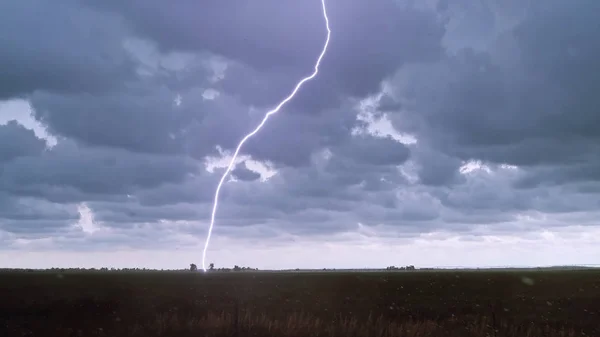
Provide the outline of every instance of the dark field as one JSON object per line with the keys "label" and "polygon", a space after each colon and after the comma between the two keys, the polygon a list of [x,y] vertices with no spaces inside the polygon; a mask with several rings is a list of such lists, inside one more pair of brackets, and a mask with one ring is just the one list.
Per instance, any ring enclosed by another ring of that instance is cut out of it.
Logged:
{"label": "dark field", "polygon": [[234,273],[151,272],[0,272],[0,336],[307,336],[596,336],[600,336],[600,270],[577,270],[573,271],[424,271],[345,273],[341,272],[305,273],[238,272]]}

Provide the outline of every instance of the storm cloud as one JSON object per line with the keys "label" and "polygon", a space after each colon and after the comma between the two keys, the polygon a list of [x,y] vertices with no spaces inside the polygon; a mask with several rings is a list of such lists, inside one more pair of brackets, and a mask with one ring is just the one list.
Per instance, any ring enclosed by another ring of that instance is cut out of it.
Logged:
{"label": "storm cloud", "polygon": [[[317,77],[303,86],[298,95],[246,143],[223,189],[215,231],[216,239],[276,243],[280,246],[306,240],[353,243],[357,240],[413,240],[454,235],[458,242],[478,242],[489,236],[535,237],[539,231],[560,231],[570,227],[595,228],[600,199],[600,96],[596,94],[600,86],[600,29],[596,15],[600,5],[595,1],[526,3],[519,1],[354,1],[327,0],[332,40]],[[174,4],[156,0],[69,0],[58,3],[27,0],[0,4],[0,100],[29,106],[30,114],[0,108],[0,136],[0,249],[99,251],[122,247],[148,249],[202,241],[207,229],[215,188],[239,141],[260,122],[265,113],[291,92],[297,80],[311,73],[326,36],[320,1],[184,1]]]}
{"label": "storm cloud", "polygon": [[117,18],[90,9],[83,5],[82,1],[70,0],[53,3],[36,0],[26,0],[15,2],[3,2],[0,6],[0,39],[3,51],[0,57],[2,68],[2,80],[0,84],[0,99],[7,99],[17,96],[23,97],[37,90],[44,90],[63,93],[76,92],[81,94],[119,90],[125,81],[133,75],[133,64],[121,46],[123,22]]}

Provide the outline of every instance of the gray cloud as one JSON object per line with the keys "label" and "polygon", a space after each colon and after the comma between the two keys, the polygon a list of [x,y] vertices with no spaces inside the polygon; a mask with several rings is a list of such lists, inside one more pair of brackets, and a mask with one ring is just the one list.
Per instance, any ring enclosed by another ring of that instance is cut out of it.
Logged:
{"label": "gray cloud", "polygon": [[351,140],[351,131],[357,124],[356,111],[347,101],[339,108],[324,111],[320,116],[301,114],[289,114],[285,111],[270,118],[268,125],[263,128],[261,132],[247,142],[244,152],[252,155],[254,159],[272,161],[275,165],[290,166],[305,166],[310,164],[311,157],[315,152],[327,147],[337,146]]}
{"label": "gray cloud", "polygon": [[446,155],[445,154],[433,151],[422,144],[420,144],[413,151],[416,162],[418,162],[418,169],[417,173],[421,184],[429,186],[446,186],[464,182],[465,178],[459,172],[462,163],[460,159]]}
{"label": "gray cloud", "polygon": [[31,219],[21,219],[17,220],[11,219],[0,219],[0,229],[9,233],[18,235],[19,237],[27,239],[32,238],[41,238],[61,235],[63,232],[68,231],[69,222],[75,223],[76,220],[72,221],[68,219],[51,220],[41,219],[29,220]]}
{"label": "gray cloud", "polygon": [[409,156],[409,151],[406,146],[389,137],[382,138],[370,136],[354,136],[336,151],[341,155],[350,158],[358,163],[364,163],[374,165],[399,165],[405,162]]}
{"label": "gray cloud", "polygon": [[[464,160],[478,159],[493,163],[504,163],[526,167],[548,167],[531,173],[536,177],[528,180],[563,180],[598,179],[593,173],[598,157],[598,132],[594,126],[600,123],[596,109],[598,97],[592,93],[600,86],[599,78],[591,69],[597,68],[600,54],[598,30],[592,28],[594,20],[590,14],[598,6],[590,2],[567,4],[558,0],[536,5],[512,28],[498,32],[498,39],[490,39],[487,50],[477,51],[467,47],[433,66],[414,67],[400,71],[396,84],[415,81],[395,94],[410,107],[403,112],[391,117],[397,127],[401,129],[407,124],[433,147],[449,156]],[[515,53],[512,57],[507,57],[494,43],[500,44]]]}
{"label": "gray cloud", "polygon": [[199,212],[207,209],[196,207],[191,204],[182,204],[182,203],[171,205],[149,206],[144,206],[134,201],[130,202],[116,204],[111,202],[92,202],[87,205],[94,211],[95,219],[109,227],[115,227],[119,228],[128,227],[141,223],[156,224],[162,220],[171,221],[178,221],[183,220],[194,221],[207,216]]}
{"label": "gray cloud", "polygon": [[[199,158],[215,152],[215,145],[231,150],[246,131],[258,122],[260,116],[249,117],[240,103],[250,103],[247,98],[261,96],[248,89],[264,87],[273,104],[284,94],[271,91],[282,89],[287,95],[296,80],[310,68],[323,42],[325,28],[304,24],[307,18],[322,23],[319,3],[295,3],[291,6],[272,3],[268,9],[281,15],[264,17],[265,28],[270,18],[284,19],[287,28],[268,29],[253,25],[257,14],[264,13],[267,7],[238,5],[240,19],[235,22],[249,24],[248,29],[226,29],[220,37],[204,33],[188,35],[188,29],[193,28],[202,32],[209,32],[201,25],[216,26],[214,20],[228,13],[230,4],[220,4],[202,20],[197,17],[200,13],[184,6],[166,7],[158,3],[140,9],[141,3],[89,2],[91,9],[102,8],[110,10],[103,15],[115,20],[119,16],[138,33],[155,41],[163,52],[178,50],[216,53],[240,62],[237,69],[251,73],[236,73],[235,63],[223,82],[225,90],[230,82],[241,83],[240,78],[253,78],[253,84],[231,93],[242,100],[221,94],[217,100],[205,101],[201,99],[201,87],[207,85],[207,74],[200,69],[196,73],[198,80],[186,88],[179,86],[176,78],[189,78],[186,72],[166,73],[156,79],[145,79],[143,83],[128,83],[126,90],[95,95],[66,95],[38,92],[31,97],[35,118],[48,126],[50,133],[76,139],[86,144],[126,148],[135,151],[164,153],[187,152]],[[440,41],[444,30],[433,13],[399,6],[389,0],[367,5],[334,3],[329,4],[332,27],[337,33],[318,78],[303,88],[294,102],[317,102],[316,97],[331,98],[342,95],[362,96],[377,90],[381,79],[404,62],[435,60],[441,53]],[[268,160],[285,165],[306,165],[313,151],[344,141],[355,122],[354,114],[338,100],[337,104],[322,112],[326,117],[307,117],[286,113],[273,118],[263,132],[249,142],[245,150],[260,160]],[[279,43],[284,36],[269,39],[269,34],[284,34],[287,40],[296,35],[306,37],[297,44]],[[242,48],[243,43],[232,43],[239,40],[262,41],[270,48]],[[305,115],[319,113],[325,105],[301,108]],[[415,40],[411,30],[430,31],[424,39]],[[167,29],[156,23],[178,17]],[[178,94],[183,96],[184,104],[176,107],[172,102]],[[353,25],[353,18],[370,18],[361,26]],[[131,35],[126,28],[121,27],[122,40]],[[276,83],[270,74],[290,83]],[[388,48],[392,40],[397,41],[398,47]],[[378,39],[365,39],[377,31]],[[387,23],[380,27],[383,14]],[[285,151],[293,145],[296,151]],[[303,19],[298,12],[307,13]],[[262,81],[263,85],[256,85],[256,80]],[[406,17],[397,21],[395,16]],[[195,12],[193,20],[188,15]],[[290,106],[285,109],[298,110]]]}
{"label": "gray cloud", "polygon": [[0,196],[0,206],[2,218],[9,220],[54,220],[77,219],[78,217],[77,211],[70,205],[65,205],[47,202],[42,200],[37,200],[29,198],[13,198],[9,195],[3,192]]}
{"label": "gray cloud", "polygon": [[16,234],[24,238],[40,237],[56,235],[65,230],[79,219],[79,215],[76,206],[72,204],[65,204],[49,202],[38,198],[20,197],[4,192],[0,192],[0,232],[12,234]]}
{"label": "gray cloud", "polygon": [[164,183],[156,187],[137,191],[136,198],[141,205],[151,207],[165,205],[172,205],[180,203],[189,203],[191,204],[206,203],[213,200],[214,192],[220,178],[215,175],[210,175],[205,172],[195,174],[179,183]]}
{"label": "gray cloud", "polygon": [[248,169],[245,164],[237,166],[233,171],[232,169],[231,175],[235,177],[237,179],[244,181],[254,181],[260,178],[260,174],[255,172]]}
{"label": "gray cloud", "polygon": [[[170,153],[185,151],[184,130],[202,119],[202,110],[206,109],[201,99],[191,102],[180,108],[173,103],[177,93],[161,86],[140,83],[138,87],[128,91],[94,95],[61,95],[39,92],[30,96],[35,118],[46,125],[51,133],[76,139],[86,144],[128,149],[141,152]],[[195,98],[191,94],[190,101]]]}
{"label": "gray cloud", "polygon": [[[205,51],[221,55],[242,65],[231,69],[222,88],[242,97],[243,102],[255,105],[271,105],[288,93],[299,78],[309,73],[323,45],[326,34],[319,1],[297,1],[284,3],[273,0],[250,5],[237,1],[214,4],[206,11],[205,4],[189,2],[174,6],[158,1],[91,1],[94,6],[118,13],[128,20],[137,33],[156,41],[162,50]],[[327,1],[331,29],[335,32],[335,38],[331,40],[327,55],[323,61],[321,75],[302,91],[290,105],[304,112],[318,113],[324,107],[334,108],[343,96],[361,97],[378,90],[380,81],[402,64],[408,62],[425,62],[439,58],[442,54],[441,41],[444,31],[442,23],[437,21],[435,13],[403,6],[392,0],[379,0],[366,2]],[[253,78],[253,82],[244,82],[248,78]]]}
{"label": "gray cloud", "polygon": [[35,0],[0,3],[0,49],[4,51],[0,56],[0,99],[23,96],[37,90],[47,90],[64,93],[85,93],[111,91],[121,87],[122,81],[133,76],[132,62],[121,47],[121,30],[124,29],[122,21],[114,17],[82,7],[79,1],[69,0],[58,3]]}
{"label": "gray cloud", "polygon": [[[38,197],[42,196],[54,201],[66,201],[60,192],[55,200],[52,193],[55,188],[59,191],[70,188],[74,191],[93,196],[103,195],[108,196],[134,193],[138,189],[153,188],[165,183],[181,183],[187,175],[200,169],[194,161],[183,157],[169,156],[152,156],[129,153],[125,151],[99,148],[88,148],[64,141],[37,157],[20,157],[3,166],[3,170],[0,179],[0,190],[24,196]],[[71,197],[76,201],[81,194],[75,193]]]}
{"label": "gray cloud", "polygon": [[[247,142],[241,153],[260,161],[270,161],[277,173],[265,182],[242,164],[231,173],[238,180],[223,185],[215,235],[273,239],[279,235],[316,236],[352,232],[367,236],[414,237],[426,232],[441,231],[471,235],[524,232],[576,224],[595,225],[594,212],[600,206],[597,96],[598,38],[593,14],[598,4],[553,1],[528,8],[519,2],[447,2],[435,10],[418,9],[392,1],[356,2],[330,0],[328,4],[334,35],[318,78],[306,84],[292,103],[268,121],[263,130]],[[170,246],[205,235],[215,188],[223,168],[205,171],[205,157],[218,155],[217,146],[228,152],[261,120],[265,111],[290,92],[295,82],[310,71],[325,37],[319,1],[263,2],[251,6],[238,1],[214,3],[209,9],[198,1],[173,6],[159,1],[64,1],[54,6],[29,1],[1,5],[0,48],[10,51],[0,56],[0,72],[8,74],[0,80],[0,98],[23,97],[32,104],[32,116],[58,138],[58,146],[46,148],[46,142],[14,121],[0,127],[0,242],[14,242],[18,238],[49,238],[48,244],[77,249]],[[366,129],[368,123],[357,119],[357,101],[383,89],[387,90],[372,117],[387,117],[396,129],[417,136],[417,144],[405,145],[391,138],[351,132],[356,128]],[[80,203],[86,203],[101,230],[92,234],[75,228]],[[216,54],[227,64],[224,78],[215,82],[208,64]],[[490,169],[461,173],[462,164],[477,159]],[[52,14],[25,25],[38,9]],[[31,27],[43,28],[50,33],[42,42]],[[219,93],[213,98],[202,97],[207,88]],[[143,45],[126,46],[134,38]]]}
{"label": "gray cloud", "polygon": [[44,140],[37,138],[32,130],[27,129],[15,121],[10,121],[5,125],[0,125],[0,144],[4,144],[0,148],[0,163],[5,163],[18,157],[39,155],[46,147],[46,143]]}

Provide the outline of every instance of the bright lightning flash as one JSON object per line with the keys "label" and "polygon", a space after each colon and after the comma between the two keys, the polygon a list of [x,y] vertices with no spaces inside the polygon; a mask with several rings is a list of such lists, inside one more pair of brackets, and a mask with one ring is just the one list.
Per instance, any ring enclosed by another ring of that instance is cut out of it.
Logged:
{"label": "bright lightning flash", "polygon": [[315,64],[313,73],[311,75],[304,78],[299,82],[297,84],[291,93],[273,109],[267,112],[259,125],[242,139],[238,145],[228,166],[221,178],[215,192],[210,224],[204,247],[202,259],[202,266],[204,271],[206,272],[206,253],[209,245],[212,232],[214,225],[216,212],[218,208],[218,201],[221,188],[227,176],[230,172],[235,164],[235,161],[244,143],[251,137],[260,131],[270,116],[278,112],[282,107],[285,104],[293,98],[304,83],[314,78],[318,74],[321,61],[325,54],[329,43],[331,32],[325,4],[325,0],[321,0],[322,6],[323,16],[325,20],[327,35],[324,46]]}

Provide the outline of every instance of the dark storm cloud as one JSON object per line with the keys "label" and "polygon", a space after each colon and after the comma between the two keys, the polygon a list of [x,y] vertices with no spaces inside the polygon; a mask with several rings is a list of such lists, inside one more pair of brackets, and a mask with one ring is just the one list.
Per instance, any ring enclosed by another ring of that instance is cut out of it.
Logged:
{"label": "dark storm cloud", "polygon": [[33,0],[3,1],[0,5],[0,72],[0,100],[18,96],[23,96],[36,90],[47,90],[64,93],[69,92],[86,93],[113,90],[120,85],[121,81],[132,76],[133,72],[129,58],[121,48],[120,31],[123,27],[121,21],[108,15],[81,6],[79,1],[71,0],[56,2]]}
{"label": "dark storm cloud", "polygon": [[48,220],[69,220],[77,219],[78,215],[76,209],[70,205],[55,204],[41,200],[37,200],[29,198],[17,198],[5,193],[0,193],[0,218],[10,220],[33,220],[31,221],[47,219]]}
{"label": "dark storm cloud", "polygon": [[[336,184],[332,188],[342,188],[359,185],[362,192],[376,192],[383,196],[385,192],[394,190],[407,182],[399,173],[397,166],[403,164],[410,156],[409,150],[405,145],[387,137],[383,138],[366,135],[356,135],[337,147],[330,148],[332,156],[324,167],[323,176],[330,180],[330,184]],[[361,198],[358,194],[355,198]]]}
{"label": "dark storm cloud", "polygon": [[357,97],[364,97],[379,91],[381,81],[389,76],[396,69],[405,64],[415,62],[429,62],[439,59],[443,52],[441,42],[444,32],[443,22],[438,21],[434,11],[416,9],[412,7],[400,5],[397,1],[380,0],[376,1],[332,1],[328,7],[331,13],[332,29],[336,34],[332,41],[326,57],[323,62],[322,71],[314,83],[299,94],[292,106],[302,109],[316,111],[332,97],[346,96]]}
{"label": "dark storm cloud", "polygon": [[[524,168],[546,166],[545,170],[531,171],[535,175],[522,184],[536,187],[536,181],[547,179],[564,183],[584,179],[595,180],[599,177],[593,173],[598,161],[600,134],[596,125],[600,125],[599,96],[595,93],[600,87],[600,78],[592,69],[600,68],[600,31],[594,14],[600,6],[593,1],[575,2],[550,1],[542,3],[534,2],[533,6],[515,27],[500,33],[488,51],[461,50],[434,66],[404,69],[399,79],[409,87],[402,92],[410,109],[391,117],[398,128],[402,129],[404,124],[415,125],[419,137],[426,138],[433,147],[449,156],[463,160],[480,159],[488,162],[518,165]],[[507,50],[515,53],[507,58]]]}
{"label": "dark storm cloud", "polygon": [[[222,225],[243,227],[263,224],[267,224],[286,232],[302,234],[333,233],[340,231],[355,229],[357,221],[370,222],[389,222],[392,218],[394,223],[408,223],[435,218],[422,202],[422,210],[412,210],[413,202],[406,208],[397,199],[395,189],[405,181],[398,179],[398,172],[395,165],[406,160],[408,152],[404,145],[394,142],[388,144],[386,139],[359,136],[349,142],[364,140],[366,145],[354,154],[343,147],[333,149],[331,156],[323,166],[317,165],[281,168],[277,174],[266,183],[231,183],[224,186],[219,218]],[[369,147],[373,154],[365,155]],[[381,149],[370,145],[381,144]],[[382,160],[385,156],[390,156],[390,159]]]}
{"label": "dark storm cloud", "polygon": [[[156,41],[162,50],[206,51],[220,55],[251,68],[237,67],[230,69],[223,85],[224,89],[241,96],[244,102],[255,105],[271,105],[291,91],[293,85],[299,78],[309,74],[325,40],[326,33],[320,0],[284,2],[273,0],[250,4],[243,1],[213,2],[208,11],[205,3],[187,1],[176,6],[160,1],[88,1],[98,8],[103,8],[121,14],[134,28],[137,33]],[[335,107],[341,96],[361,97],[378,90],[380,81],[405,62],[425,62],[437,59],[442,53],[440,42],[444,32],[442,22],[438,22],[434,11],[424,11],[401,5],[391,0],[371,1],[326,1],[333,37],[319,77],[299,93],[298,98],[289,104],[306,112],[318,113],[324,107]]]}
{"label": "dark storm cloud", "polygon": [[203,108],[202,101],[192,101],[180,108],[175,105],[176,93],[159,85],[142,84],[128,91],[93,95],[61,95],[39,92],[30,97],[35,118],[46,125],[51,133],[72,138],[86,144],[128,149],[141,152],[170,153],[183,152],[185,148],[182,132],[203,116],[194,109]]}
{"label": "dark storm cloud", "polygon": [[231,171],[231,175],[237,179],[243,181],[254,181],[260,178],[260,174],[248,169],[245,164],[243,165],[238,165],[235,169]]}
{"label": "dark storm cloud", "polygon": [[[520,179],[521,173],[501,172],[491,173],[483,172],[470,172],[465,184],[433,190],[430,194],[435,197],[445,209],[442,219],[449,224],[457,223],[474,224],[478,225],[485,224],[493,225],[497,223],[523,223],[530,214],[537,218],[542,214],[549,217],[544,217],[543,226],[551,226],[549,220],[562,214],[575,214],[579,213],[585,215],[596,210],[600,201],[600,194],[595,194],[584,193],[568,186],[555,186],[544,188],[514,189],[512,184]],[[556,226],[566,225],[563,221],[557,221]],[[591,213],[586,217],[590,220],[596,217]],[[521,230],[535,230],[524,226]],[[453,225],[448,225],[449,229]]]}
{"label": "dark storm cloud", "polygon": [[129,193],[133,193],[138,189],[151,188],[156,187],[164,183],[175,183],[182,182],[187,175],[201,169],[194,161],[182,157],[172,156],[151,156],[140,154],[135,154],[120,150],[81,147],[69,142],[65,141],[36,157],[20,157],[5,165],[0,179],[0,189],[12,193],[35,197],[42,195],[51,198],[45,193],[55,188],[63,189],[68,188],[91,195],[123,195]]}
{"label": "dark storm cloud", "polygon": [[[318,77],[304,86],[294,101],[266,124],[263,130],[248,141],[241,154],[272,162],[277,173],[266,182],[242,165],[231,173],[238,179],[223,186],[215,234],[268,238],[283,234],[314,236],[360,230],[384,228],[390,236],[415,236],[429,231],[466,232],[479,228],[478,235],[500,231],[523,232],[538,226],[523,217],[540,213],[553,217],[552,226],[592,222],[590,213],[600,205],[599,190],[588,182],[599,179],[598,104],[596,67],[600,58],[595,27],[594,4],[553,1],[539,5],[494,39],[501,21],[497,6],[475,10],[449,2],[449,18],[464,20],[451,34],[435,12],[399,5],[394,1],[327,1],[333,30],[331,45]],[[86,8],[71,0],[53,6],[27,1],[0,6],[3,17],[10,6],[16,16],[39,9],[52,14],[29,23],[53,34],[42,41],[15,18],[4,18],[18,29],[0,31],[0,48],[11,51],[0,55],[0,68],[15,85],[0,81],[0,97],[27,95],[35,118],[60,139],[57,147],[46,149],[45,142],[13,122],[0,127],[0,233],[53,237],[54,242],[83,247],[148,247],[171,240],[173,233],[205,234],[215,187],[224,168],[207,173],[202,164],[207,155],[218,155],[216,145],[229,152],[262,118],[265,111],[289,93],[299,78],[309,73],[326,37],[318,1],[269,2],[221,1],[210,4],[190,0],[175,5],[157,1],[85,0]],[[367,125],[356,118],[355,100],[380,90],[382,80],[395,76],[389,93],[384,96],[374,117],[387,116],[399,130],[415,134],[419,142],[406,146],[388,137],[352,134],[354,127]],[[113,234],[72,232],[80,203],[86,203],[98,223]],[[206,64],[210,55],[222,55],[228,65],[224,79],[215,83]],[[181,69],[166,68],[160,59],[173,56],[174,51],[190,52],[192,60]],[[158,46],[158,51],[132,50],[152,60],[141,60],[122,44],[133,37]],[[471,160],[482,160],[491,170],[460,173],[462,164]],[[202,97],[208,87],[219,93],[211,100]],[[502,13],[517,13],[514,0]],[[502,163],[520,165],[519,169],[501,168]],[[575,211],[579,217],[557,217]],[[28,46],[38,46],[38,53],[28,52]]]}
{"label": "dark storm cloud", "polygon": [[[182,2],[174,6],[158,0],[147,1],[137,0],[125,2],[113,0],[89,0],[85,2],[96,8],[106,9],[123,16],[133,26],[137,33],[156,41],[162,50],[208,51],[225,56],[234,60],[240,60],[254,67],[261,69],[273,66],[301,64],[308,68],[312,62],[308,60],[322,44],[323,32],[320,1],[302,2],[283,2],[272,0],[258,3],[243,1],[212,2],[209,7],[206,3],[191,1]],[[288,41],[297,41],[301,46],[293,47]]]}
{"label": "dark storm cloud", "polygon": [[[393,187],[398,185],[393,180],[396,160],[382,161],[380,156],[364,156],[364,151],[355,154],[334,149],[333,156],[322,170],[312,166],[280,168],[279,173],[264,184],[257,180],[226,183],[222,189],[218,220],[219,226],[232,227],[246,227],[260,225],[272,226],[278,230],[317,234],[320,227],[321,233],[332,232],[357,225],[353,219],[358,210],[373,204],[379,205],[377,210],[367,213],[359,219],[368,220],[366,214],[376,213],[381,222],[395,217],[397,221],[417,221],[425,213],[407,208],[397,209],[396,198]],[[208,221],[212,196],[214,185],[218,179],[218,174],[207,177],[201,174],[179,185],[166,184],[150,190],[142,191],[130,200],[115,205],[110,202],[98,202],[88,203],[98,220],[109,226],[128,227],[135,223],[157,223],[161,219],[168,221]],[[406,158],[407,151],[401,143],[382,148],[382,154],[390,150],[393,158],[396,150],[403,154],[402,161]],[[351,180],[339,178],[342,172],[357,178]],[[204,201],[202,205],[190,204],[200,200]],[[336,218],[343,222],[335,226]],[[307,227],[304,229],[294,229],[295,226]],[[202,227],[195,230],[203,233]],[[294,226],[290,225],[292,220],[296,221]],[[378,144],[375,139],[371,144]]]}
{"label": "dark storm cloud", "polygon": [[470,212],[475,213],[479,211],[490,211],[496,214],[502,212],[524,211],[533,208],[533,198],[536,193],[515,193],[512,189],[510,184],[513,177],[500,174],[493,176],[485,172],[472,172],[462,185],[438,189],[433,192],[442,205],[451,209],[466,213]]}
{"label": "dark storm cloud", "polygon": [[76,220],[61,219],[57,220],[39,219],[32,220],[26,219],[21,219],[17,220],[11,219],[0,219],[0,230],[19,235],[22,238],[46,238],[62,234],[60,233],[68,230],[69,222],[72,224],[76,222]]}
{"label": "dark storm cloud", "polygon": [[[193,87],[180,91],[174,91],[155,81],[150,80],[136,84],[126,91],[97,95],[61,95],[38,92],[30,97],[35,118],[47,126],[50,133],[70,138],[87,145],[108,147],[152,154],[187,154],[199,159],[203,158],[207,155],[218,155],[216,145],[226,149],[234,149],[240,139],[260,121],[258,116],[251,117],[248,113],[248,108],[240,105],[233,97],[222,95],[213,100],[204,100],[200,87]],[[182,96],[182,104],[176,105],[177,95]]]}
{"label": "dark storm cloud", "polygon": [[337,153],[343,156],[350,158],[358,163],[380,166],[395,165],[399,165],[405,162],[409,156],[409,150],[405,145],[389,137],[358,136],[354,136],[337,149]]}
{"label": "dark storm cloud", "polygon": [[[168,205],[172,205],[180,203],[191,203],[195,204],[202,203],[207,203],[213,200],[215,189],[220,178],[215,175],[211,175],[205,172],[192,175],[180,183],[164,183],[157,187],[148,189],[141,190],[136,193],[136,198],[141,205],[150,207],[155,206]],[[225,190],[222,194],[228,194]]]}
{"label": "dark storm cloud", "polygon": [[[332,234],[337,232],[356,229],[356,222],[374,225],[381,224],[389,227],[395,233],[400,230],[404,233],[419,233],[437,230],[467,232],[484,225],[493,226],[483,232],[502,230],[514,232],[536,230],[532,227],[515,227],[514,223],[521,221],[518,214],[558,214],[568,212],[585,212],[596,209],[600,198],[560,188],[548,190],[513,190],[510,183],[519,177],[518,173],[509,170],[491,174],[484,171],[469,173],[464,182],[453,187],[394,184],[396,188],[390,193],[368,190],[360,183],[349,185],[336,183],[337,175],[313,168],[291,168],[272,178],[270,184],[258,184],[250,186],[239,184],[227,184],[224,189],[232,191],[222,201],[218,225],[229,227],[243,227],[264,224],[282,231],[299,235]],[[568,201],[562,197],[566,192],[571,196]],[[300,219],[321,219],[312,221],[300,221]],[[555,224],[561,226],[566,224],[560,221]],[[333,172],[340,173],[349,169],[345,169]]]}
{"label": "dark storm cloud", "polygon": [[244,147],[244,152],[252,155],[254,159],[272,161],[276,166],[305,166],[310,164],[311,155],[316,151],[325,147],[338,146],[350,140],[352,128],[356,125],[356,111],[347,102],[339,108],[328,110],[319,116],[311,115],[280,113],[275,115],[269,119],[268,124],[264,126],[260,133],[251,138]]}
{"label": "dark storm cloud", "polygon": [[515,182],[514,186],[518,188],[532,188],[542,186],[550,186],[561,185],[569,183],[600,181],[600,160],[593,161],[591,160],[588,162],[567,164],[558,166],[546,166],[532,169],[525,173],[519,180]]}
{"label": "dark storm cloud", "polygon": [[[326,55],[321,64],[319,75],[300,91],[285,110],[317,114],[325,108],[337,107],[343,97],[363,97],[378,91],[380,83],[401,65],[412,62],[429,62],[437,59],[442,55],[441,40],[444,30],[441,22],[437,21],[433,12],[419,10],[398,5],[393,1],[382,0],[365,2],[332,2],[329,6],[333,36]],[[284,97],[294,83],[278,81],[276,76],[271,76],[267,73],[263,81],[269,83],[275,80],[277,91],[272,90],[273,86],[257,86],[246,99],[250,103],[257,104],[261,103],[261,97]],[[289,78],[301,78],[297,73],[290,72]],[[281,69],[273,70],[282,73]],[[292,43],[289,48],[295,48]],[[308,69],[303,72],[308,75]]]}
{"label": "dark storm cloud", "polygon": [[193,221],[203,218],[206,214],[199,213],[205,209],[189,204],[163,205],[159,206],[144,206],[134,201],[116,204],[108,202],[92,202],[87,204],[94,213],[94,219],[103,223],[107,226],[114,227],[130,227],[135,224],[144,223],[157,223],[161,220],[174,221],[186,220]]}
{"label": "dark storm cloud", "polygon": [[[0,165],[18,157],[39,155],[46,147],[46,142],[43,140],[36,137],[33,131],[26,128],[14,121],[10,121],[5,125],[0,125],[0,152]],[[2,171],[0,167],[0,175]]]}
{"label": "dark storm cloud", "polygon": [[[188,153],[198,158],[215,153],[215,145],[231,151],[245,133],[258,123],[265,111],[261,108],[250,116],[244,103],[263,104],[248,98],[262,96],[252,90],[263,87],[273,105],[290,91],[300,75],[311,69],[325,36],[319,1],[285,3],[273,2],[249,5],[242,2],[211,4],[211,10],[195,10],[200,3],[188,3],[172,6],[157,2],[143,2],[87,1],[87,10],[108,9],[100,12],[116,21],[119,16],[127,27],[118,26],[122,35],[114,38],[121,41],[132,36],[128,28],[157,45],[165,53],[175,50],[219,54],[236,61],[228,71],[223,84],[216,83],[216,88],[243,83],[240,89],[229,90],[233,96],[222,93],[214,100],[202,100],[202,89],[209,85],[207,72],[197,67],[176,73],[162,72],[160,76],[130,81],[119,91],[90,95],[37,92],[30,98],[35,118],[44,124],[52,134],[71,138],[86,144],[124,148],[138,152],[167,153]],[[356,123],[355,112],[340,101],[330,109],[324,110],[319,97],[338,99],[348,95],[360,97],[378,89],[381,79],[405,62],[424,62],[438,58],[441,53],[442,26],[435,18],[435,13],[410,8],[383,0],[368,4],[332,2],[328,6],[335,35],[319,76],[304,87],[292,104],[301,104],[303,114],[292,114],[286,110],[271,120],[261,133],[249,141],[244,151],[259,160],[269,160],[278,165],[307,165],[313,152],[323,147],[337,145],[345,140]],[[188,78],[191,72],[197,79],[183,88],[178,80]],[[226,22],[232,9],[236,10],[235,28]],[[173,102],[180,94],[184,103],[178,106]],[[213,33],[220,24],[223,28],[218,35]],[[415,36],[414,31],[424,32],[422,36]],[[271,91],[282,89],[282,93]]]}
{"label": "dark storm cloud", "polygon": [[[316,207],[320,204],[335,208],[331,203],[339,203],[343,205],[345,201],[359,202],[368,200],[369,196],[368,192],[374,191],[378,196],[386,197],[384,192],[396,187],[403,182],[398,176],[398,171],[394,164],[398,158],[397,153],[401,153],[401,160],[406,158],[407,151],[402,144],[396,143],[396,146],[388,147],[392,152],[386,152],[386,148],[379,149],[371,148],[373,154],[365,155],[365,151],[358,151],[354,153],[349,153],[346,148],[332,148],[331,157],[322,168],[314,167],[314,164],[308,167],[295,169],[283,169],[277,178],[282,179],[281,184],[275,192],[295,198],[306,198],[302,200],[293,201],[293,207],[306,208]],[[381,160],[384,155],[391,155],[391,160]],[[370,144],[377,144],[376,140]]]}
{"label": "dark storm cloud", "polygon": [[462,164],[461,160],[441,153],[429,150],[421,143],[413,152],[415,158],[418,163],[418,171],[417,173],[421,184],[429,186],[445,186],[454,184],[464,182],[465,178],[460,173],[460,168]]}
{"label": "dark storm cloud", "polygon": [[382,95],[378,103],[378,109],[379,110],[374,113],[379,114],[390,112],[395,112],[401,109],[403,105],[399,102],[398,102],[388,95]]}
{"label": "dark storm cloud", "polygon": [[64,230],[69,226],[77,222],[79,216],[75,205],[64,205],[33,198],[21,198],[5,193],[0,193],[0,231],[18,234],[22,236],[46,236],[55,234],[58,231]]}

